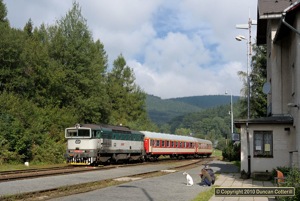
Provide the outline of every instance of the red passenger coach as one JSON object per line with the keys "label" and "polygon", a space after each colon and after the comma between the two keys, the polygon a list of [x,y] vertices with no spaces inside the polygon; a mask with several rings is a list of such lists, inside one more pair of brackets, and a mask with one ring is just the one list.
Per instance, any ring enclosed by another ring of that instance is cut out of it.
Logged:
{"label": "red passenger coach", "polygon": [[145,135],[144,140],[144,147],[146,154],[146,159],[155,159],[162,155],[169,156],[172,158],[194,158],[202,156],[210,156],[212,152],[212,145],[211,141],[187,136],[174,135],[170,134],[158,133],[146,131],[140,131]]}

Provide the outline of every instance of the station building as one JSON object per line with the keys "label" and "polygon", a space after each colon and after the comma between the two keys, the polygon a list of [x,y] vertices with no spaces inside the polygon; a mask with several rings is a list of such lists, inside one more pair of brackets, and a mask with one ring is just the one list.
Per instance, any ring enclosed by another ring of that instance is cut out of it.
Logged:
{"label": "station building", "polygon": [[235,120],[235,126],[241,129],[241,169],[249,173],[272,171],[275,167],[292,166],[300,168],[300,156],[299,152],[300,148],[300,1],[292,0],[258,0],[257,19],[257,45],[267,44],[267,82],[265,90],[267,94],[267,113],[266,117],[255,119],[239,120]]}

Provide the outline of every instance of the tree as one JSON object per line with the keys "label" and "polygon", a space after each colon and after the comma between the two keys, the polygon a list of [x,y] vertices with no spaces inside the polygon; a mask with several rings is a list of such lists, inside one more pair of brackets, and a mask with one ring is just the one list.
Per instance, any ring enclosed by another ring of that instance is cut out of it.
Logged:
{"label": "tree", "polygon": [[29,20],[24,27],[24,31],[28,36],[32,36],[33,32],[33,23],[31,19],[29,19]]}
{"label": "tree", "polygon": [[8,23],[8,21],[6,17],[7,17],[7,10],[6,6],[3,2],[3,0],[0,0],[0,23],[4,23],[2,22],[7,23]]}
{"label": "tree", "polygon": [[104,77],[107,69],[107,56],[103,45],[99,40],[94,42],[85,20],[81,14],[81,10],[78,4],[75,1],[72,8],[65,17],[58,21],[56,26],[53,26],[48,29],[50,37],[49,52],[50,57],[57,62],[55,64],[55,70],[59,76],[60,80],[53,83],[51,81],[50,93],[53,97],[53,100],[58,101],[57,104],[61,107],[71,106],[75,107],[80,115],[79,120],[81,122],[107,122],[109,112],[107,104],[108,104],[108,97],[106,92],[105,81]]}
{"label": "tree", "polygon": [[0,72],[0,83],[1,91],[7,90],[8,91],[21,93],[23,89],[23,84],[19,78],[23,77],[22,76],[22,62],[20,56],[23,50],[24,46],[24,35],[22,31],[10,28],[9,26],[3,25],[3,23],[0,23],[0,29],[1,27],[0,36],[0,67],[1,65]]}
{"label": "tree", "polygon": [[124,58],[121,54],[114,62],[112,71],[108,74],[107,78],[107,82],[108,92],[110,100],[110,107],[112,112],[110,122],[113,124],[127,124],[132,121],[133,122],[137,121],[141,119],[147,121],[146,110],[145,106],[146,96],[144,92],[134,83],[135,79],[133,71],[126,63]]}
{"label": "tree", "polygon": [[179,135],[183,135],[188,136],[192,135],[192,131],[190,129],[182,128],[177,128],[175,132],[175,134]]}
{"label": "tree", "polygon": [[[266,116],[267,99],[267,95],[262,92],[263,85],[266,81],[267,72],[266,71],[266,46],[259,46],[253,45],[254,54],[252,57],[252,70],[249,75],[250,87],[250,118],[255,118],[259,117]],[[242,90],[244,97],[247,97],[248,91],[247,77],[247,73],[241,71],[237,73],[242,79],[244,84],[244,88]],[[240,101],[241,107],[240,118],[247,118],[247,113],[248,107],[247,98],[245,98]]]}
{"label": "tree", "polygon": [[252,58],[252,67],[253,65],[252,71],[250,75],[251,85],[251,99],[250,97],[251,105],[251,117],[254,118],[263,117],[267,115],[267,94],[263,94],[263,86],[266,82],[267,75],[267,71],[266,67],[267,65],[267,61],[266,57],[267,51],[266,45],[262,45],[264,46],[254,46],[253,49],[255,54]]}

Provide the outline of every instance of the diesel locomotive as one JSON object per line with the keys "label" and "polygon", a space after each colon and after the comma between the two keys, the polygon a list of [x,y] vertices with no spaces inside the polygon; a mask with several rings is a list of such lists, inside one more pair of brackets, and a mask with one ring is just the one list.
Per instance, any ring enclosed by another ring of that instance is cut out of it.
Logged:
{"label": "diesel locomotive", "polygon": [[168,156],[172,158],[183,158],[192,157],[194,158],[204,156],[209,157],[212,153],[212,142],[208,140],[205,140],[188,136],[184,136],[146,131],[135,131],[123,126],[115,126],[100,124],[77,124],[73,127],[67,128],[65,130],[65,136],[67,140],[67,148],[66,159],[68,164],[77,165],[96,165],[104,163],[116,162],[120,160],[135,161],[142,161],[156,159],[161,155]]}

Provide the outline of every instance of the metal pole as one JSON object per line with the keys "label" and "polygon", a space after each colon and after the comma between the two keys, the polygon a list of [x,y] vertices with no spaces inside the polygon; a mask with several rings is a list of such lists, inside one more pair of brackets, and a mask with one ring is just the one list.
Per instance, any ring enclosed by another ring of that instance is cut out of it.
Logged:
{"label": "metal pole", "polygon": [[252,21],[250,17],[249,16],[248,27],[249,35],[248,44],[249,42],[249,47],[247,49],[248,53],[247,60],[247,86],[248,90],[247,101],[247,120],[251,119],[250,118],[250,89],[251,91],[250,86],[249,69],[251,65],[252,46],[251,39],[251,27]]}
{"label": "metal pole", "polygon": [[[250,144],[249,123],[250,117],[250,90],[251,90],[250,86],[249,69],[251,66],[252,45],[251,42],[251,25],[255,25],[256,23],[250,19],[250,9],[249,11],[249,15],[248,24],[244,24],[236,25],[236,28],[241,29],[248,29],[249,32],[247,44],[247,91],[247,112],[246,131],[247,143],[248,161],[248,175],[250,178],[251,172],[251,163]],[[240,37],[235,39],[239,40],[243,39],[245,39]]]}
{"label": "metal pole", "polygon": [[247,86],[248,90],[247,101],[247,121],[246,125],[247,135],[248,159],[248,177],[250,177],[251,173],[251,162],[250,145],[250,137],[248,124],[250,117],[250,85],[249,72],[249,68],[251,64],[251,60],[250,62],[252,52],[251,49],[252,49],[251,44],[251,27],[252,21],[250,17],[249,18],[248,25],[249,37],[248,35],[249,39],[248,40],[249,46],[247,49],[248,53],[247,60]]}
{"label": "metal pole", "polygon": [[231,134],[233,134],[233,105],[232,94],[232,90],[231,92]]}

